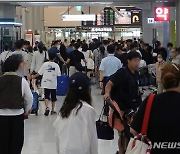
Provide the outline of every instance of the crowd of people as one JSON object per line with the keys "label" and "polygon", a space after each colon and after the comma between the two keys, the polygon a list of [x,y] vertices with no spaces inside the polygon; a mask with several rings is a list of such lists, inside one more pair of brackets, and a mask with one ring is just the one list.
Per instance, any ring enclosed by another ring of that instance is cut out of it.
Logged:
{"label": "crowd of people", "polygon": [[[115,41],[110,39],[101,41],[94,39],[93,41],[79,40],[73,40],[68,44],[67,38],[63,41],[59,40],[52,41],[51,48],[47,49],[43,42],[35,42],[34,46],[30,46],[30,42],[22,39],[15,42],[15,50],[11,51],[7,45],[4,46],[4,50],[0,55],[1,68],[0,85],[0,121],[1,125],[0,130],[0,153],[7,154],[20,154],[23,146],[24,136],[24,118],[28,118],[30,113],[33,100],[32,90],[38,93],[41,99],[45,101],[45,116],[52,115],[56,115],[55,107],[56,101],[57,77],[63,74],[69,75],[69,90],[67,94],[62,107],[54,124],[57,147],[58,154],[98,154],[97,134],[95,122],[96,118],[95,110],[92,106],[91,91],[91,80],[95,78],[95,82],[101,90],[104,100],[110,99],[117,102],[121,110],[122,114],[128,114],[133,112],[135,116],[130,125],[131,129],[131,134],[136,135],[140,132],[144,115],[147,99],[142,100],[142,95],[139,89],[140,86],[149,86],[154,84],[157,88],[158,95],[155,97],[152,114],[150,118],[148,133],[147,134],[153,143],[158,142],[180,142],[178,138],[179,134],[179,125],[175,125],[179,122],[178,112],[180,96],[180,48],[174,47],[172,43],[168,43],[166,48],[162,47],[160,40],[155,42],[155,48],[141,40],[132,39]],[[119,132],[119,150],[116,154],[124,154],[126,147],[122,143],[122,132]],[[153,149],[151,154],[168,154],[173,149],[160,150],[162,149]],[[149,73],[148,66],[155,67],[154,77]],[[49,107],[49,101],[52,105],[52,108]]]}

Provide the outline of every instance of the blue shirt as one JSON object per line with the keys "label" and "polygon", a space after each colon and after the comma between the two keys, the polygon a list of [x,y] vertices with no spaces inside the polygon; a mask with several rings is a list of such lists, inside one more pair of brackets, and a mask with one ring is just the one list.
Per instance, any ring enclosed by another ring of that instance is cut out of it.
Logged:
{"label": "blue shirt", "polygon": [[104,77],[108,77],[112,75],[118,70],[122,67],[122,64],[120,60],[113,55],[115,54],[109,54],[107,57],[102,59],[99,70],[104,72]]}

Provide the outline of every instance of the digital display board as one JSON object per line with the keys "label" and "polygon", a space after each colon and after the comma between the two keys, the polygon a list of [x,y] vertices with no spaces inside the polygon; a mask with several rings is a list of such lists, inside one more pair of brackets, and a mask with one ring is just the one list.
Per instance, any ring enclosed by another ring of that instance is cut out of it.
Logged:
{"label": "digital display board", "polygon": [[142,11],[141,9],[133,8],[117,8],[118,12],[119,10],[119,14],[117,13],[115,13],[115,25],[142,25]]}
{"label": "digital display board", "polygon": [[96,21],[94,22],[82,22],[82,26],[113,26],[114,24],[114,13],[113,8],[112,10],[109,6],[108,8],[104,8],[104,9],[103,11],[98,13],[96,16]]}

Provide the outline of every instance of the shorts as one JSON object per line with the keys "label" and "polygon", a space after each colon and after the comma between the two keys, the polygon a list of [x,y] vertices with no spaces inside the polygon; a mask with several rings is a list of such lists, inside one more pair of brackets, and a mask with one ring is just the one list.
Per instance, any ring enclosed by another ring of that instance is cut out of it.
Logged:
{"label": "shorts", "polygon": [[57,101],[56,94],[56,89],[44,89],[45,97],[45,99],[51,100],[53,102]]}

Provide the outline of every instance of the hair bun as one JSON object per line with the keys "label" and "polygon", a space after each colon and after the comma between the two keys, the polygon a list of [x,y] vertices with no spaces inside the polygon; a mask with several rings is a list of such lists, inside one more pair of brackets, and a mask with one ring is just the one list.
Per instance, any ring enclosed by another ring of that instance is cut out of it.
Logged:
{"label": "hair bun", "polygon": [[176,78],[175,74],[171,73],[172,72],[167,72],[162,78],[162,83],[165,89],[169,88],[170,84],[172,88],[173,87],[177,86],[178,82],[177,78]]}

